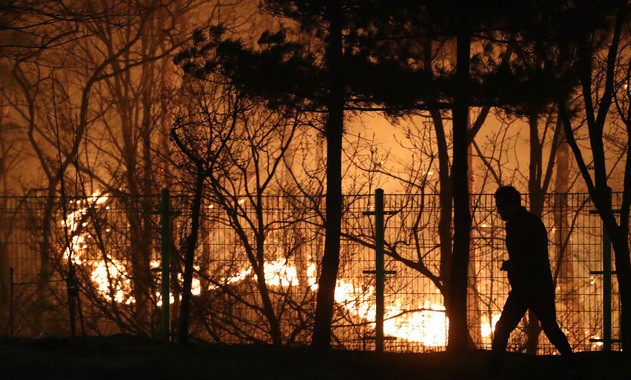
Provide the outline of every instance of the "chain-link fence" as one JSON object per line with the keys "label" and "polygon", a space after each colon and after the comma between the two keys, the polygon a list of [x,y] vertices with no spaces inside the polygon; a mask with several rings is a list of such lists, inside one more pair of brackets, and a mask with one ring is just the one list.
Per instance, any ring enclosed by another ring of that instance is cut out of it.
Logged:
{"label": "chain-link fence", "polygon": [[[160,292],[161,231],[159,221],[160,197],[121,198],[105,195],[72,199],[37,197],[0,197],[0,320],[3,335],[18,336],[132,333],[158,336],[163,298]],[[324,197],[284,196],[258,198],[247,196],[204,200],[195,265],[191,334],[196,338],[217,342],[236,343],[281,341],[286,344],[309,344],[312,327],[321,257],[324,247]],[[386,351],[418,351],[443,350],[446,345],[448,325],[444,304],[445,282],[450,262],[451,213],[442,213],[439,195],[420,194],[410,195],[385,195],[385,209],[391,212],[385,218],[386,271],[384,331]],[[598,350],[603,333],[603,227],[586,194],[547,195],[542,215],[549,232],[550,259],[557,286],[558,321],[576,350]],[[363,213],[374,209],[373,195],[347,195],[344,199],[343,233],[334,322],[334,344],[340,348],[373,350],[375,346],[375,307],[374,250],[374,218]],[[492,195],[473,195],[472,200],[473,225],[469,274],[469,331],[477,348],[490,348],[493,327],[508,292],[508,282],[499,265],[507,256],[504,245],[504,224],[496,214]],[[190,231],[190,198],[172,196],[171,271],[171,326],[175,329],[180,299],[183,246]],[[525,351],[533,343],[526,318],[511,338],[510,346],[513,351]],[[611,318],[613,338],[619,335],[619,306],[614,275]],[[542,333],[537,344],[538,352],[555,352]]]}

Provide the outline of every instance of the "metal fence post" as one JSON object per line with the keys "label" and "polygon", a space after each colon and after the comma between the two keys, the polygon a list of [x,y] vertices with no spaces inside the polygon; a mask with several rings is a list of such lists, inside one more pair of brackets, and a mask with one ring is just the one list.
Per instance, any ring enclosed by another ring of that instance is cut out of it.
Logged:
{"label": "metal fence post", "polygon": [[384,191],[381,189],[377,189],[375,195],[375,240],[376,248],[375,255],[376,297],[376,352],[383,352],[384,340],[384,333],[383,329],[384,317],[384,289],[385,285],[384,262],[384,218],[383,199]]}
{"label": "metal fence post", "polygon": [[384,305],[385,274],[393,274],[397,272],[393,271],[385,271],[384,250],[385,239],[384,236],[384,215],[396,213],[384,211],[384,193],[383,189],[377,189],[375,193],[375,207],[374,211],[364,212],[364,215],[375,215],[375,271],[368,270],[362,271],[365,273],[374,273],[376,282],[375,288],[376,296],[376,309],[375,324],[376,338],[375,348],[377,352],[383,352],[384,348],[384,342],[385,338],[383,329],[385,308]]}
{"label": "metal fence post", "polygon": [[[603,351],[611,351],[612,343],[620,340],[612,339],[612,276],[617,274],[612,269],[612,249],[610,237],[604,224],[602,230],[603,237],[602,256],[602,271],[590,271],[590,274],[601,274],[603,283],[603,293],[602,297],[603,303],[603,335],[601,339],[589,339],[593,342],[601,342]],[[608,207],[612,207],[612,194],[609,187],[606,194]],[[618,210],[613,210],[614,214],[621,212]],[[592,211],[591,214],[598,214],[598,211]]]}
{"label": "metal fence post", "polygon": [[[611,261],[612,261],[611,242],[607,229],[603,225],[603,351],[611,351],[612,335],[611,327],[612,319],[612,310],[611,306],[612,298],[612,274],[613,276]],[[611,189],[607,187],[607,199],[606,201],[609,208],[612,208],[612,196]]]}
{"label": "metal fence post", "polygon": [[606,229],[603,226],[603,351],[611,351],[612,335],[611,327],[612,319],[612,309],[611,305],[612,299],[612,277],[611,254],[611,241]]}

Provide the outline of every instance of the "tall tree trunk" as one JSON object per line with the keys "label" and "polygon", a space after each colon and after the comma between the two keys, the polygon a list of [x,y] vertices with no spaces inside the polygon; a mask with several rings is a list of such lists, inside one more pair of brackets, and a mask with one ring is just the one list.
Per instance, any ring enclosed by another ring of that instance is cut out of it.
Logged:
{"label": "tall tree trunk", "polygon": [[[440,246],[440,263],[439,274],[442,284],[442,293],[447,315],[449,315],[449,288],[451,275],[452,257],[452,222],[453,200],[452,178],[450,172],[450,160],[449,151],[443,118],[440,110],[436,109],[431,109],[430,113],[436,137],[436,144],[438,153],[439,175],[439,212],[438,230]],[[434,57],[432,53],[432,42],[429,38],[424,41],[424,54],[423,58],[425,67],[431,68],[432,64]],[[431,69],[427,70],[433,75]],[[431,101],[436,101],[436,99],[431,99]]]}
{"label": "tall tree trunk", "polygon": [[203,187],[205,176],[201,167],[197,169],[196,180],[191,215],[191,231],[186,240],[186,247],[184,261],[184,268],[182,292],[182,297],[180,307],[180,311],[178,331],[178,342],[183,345],[187,344],[189,339],[189,331],[192,290],[192,283],[194,267],[194,256],[199,234],[199,226]]}
{"label": "tall tree trunk", "polygon": [[151,302],[152,276],[150,270],[151,241],[147,238],[150,237],[143,221],[144,205],[141,199],[136,198],[132,200],[132,206],[128,215],[130,223],[130,235],[131,261],[133,280],[133,293],[135,300],[135,317],[139,332],[143,334],[148,334],[151,330]]}
{"label": "tall tree trunk", "polygon": [[631,263],[629,241],[629,230],[624,228],[618,224],[612,207],[611,198],[611,191],[608,187],[604,189],[597,187],[590,194],[592,200],[595,205],[602,220],[605,229],[610,238],[613,247],[616,276],[618,280],[619,295],[621,304],[620,319],[620,325],[622,346],[623,352],[629,353],[631,344]]}
{"label": "tall tree trunk", "polygon": [[[482,301],[477,290],[478,284],[478,271],[481,264],[476,259],[479,245],[472,243],[476,241],[475,230],[471,230],[470,241],[470,253],[468,269],[468,286],[471,291],[471,295],[467,297],[467,310],[471,313],[467,316],[468,324],[474,328],[468,330],[468,338],[469,340],[468,347],[474,348],[476,342],[481,342],[482,338],[481,330],[482,318]],[[468,181],[467,183],[469,194],[476,194],[474,173],[473,154],[473,144],[468,144],[467,153]],[[468,115],[467,119],[468,133],[470,135],[471,129]],[[475,208],[475,204],[470,204],[470,212],[473,213]],[[469,139],[474,139],[471,135]]]}
{"label": "tall tree trunk", "polygon": [[619,288],[621,307],[620,325],[622,346],[623,351],[629,356],[629,348],[631,345],[631,311],[629,311],[631,303],[631,273],[630,250],[628,236],[628,229],[626,232],[622,229],[616,226],[614,229],[610,223],[608,231],[616,231],[613,233],[609,232],[614,251],[615,264]]}
{"label": "tall tree trunk", "polygon": [[[566,303],[568,310],[580,310],[580,300],[579,300],[572,259],[573,253],[569,244],[570,233],[568,199],[567,194],[570,189],[570,147],[564,140],[564,135],[561,131],[559,139],[559,144],[556,155],[556,168],[555,191],[554,217],[556,230],[555,237],[555,257],[556,269],[553,275],[556,284],[561,294],[567,295],[562,301]],[[583,321],[579,313],[569,313],[568,317],[570,318],[568,326],[583,326]],[[579,336],[577,340],[582,341],[585,336]],[[578,333],[582,334],[583,329],[579,329]]]}
{"label": "tall tree trunk", "polygon": [[466,11],[462,9],[461,18],[461,25],[457,38],[457,54],[456,73],[459,90],[455,97],[453,107],[453,162],[452,171],[454,202],[454,241],[449,303],[449,339],[447,349],[451,352],[459,352],[467,349],[468,339],[467,316],[467,288],[471,225],[471,216],[469,206],[469,187],[460,185],[469,181],[467,156],[468,152],[468,115],[469,111],[468,98],[468,91],[471,35],[467,23],[467,16]]}
{"label": "tall tree trunk", "polygon": [[[564,128],[566,139],[572,150],[593,202],[613,245],[621,308],[620,327],[623,352],[627,354],[631,353],[631,261],[630,254],[628,220],[618,224],[612,208],[611,197],[611,190],[608,185],[608,176],[603,138],[604,127],[614,98],[616,69],[621,39],[623,35],[623,27],[628,20],[627,10],[628,6],[627,1],[621,0],[617,3],[619,8],[608,47],[606,66],[606,74],[598,103],[597,112],[592,98],[593,90],[594,49],[591,45],[592,40],[585,37],[577,47],[578,73],[582,88],[582,96],[586,111],[586,117],[589,136],[589,146],[593,160],[593,170],[588,169],[577,141],[567,107],[561,100],[558,105]],[[631,165],[628,160],[625,170],[625,197],[629,197],[629,178],[631,178]],[[628,203],[623,209],[623,219],[628,218]]]}
{"label": "tall tree trunk", "polygon": [[270,327],[270,332],[272,339],[273,346],[282,346],[282,334],[279,319],[274,308],[268,287],[266,282],[265,271],[265,243],[266,235],[264,217],[264,208],[263,199],[260,190],[257,195],[257,205],[256,209],[257,219],[256,246],[256,264],[252,263],[257,275],[257,283],[263,306],[263,310]]}
{"label": "tall tree trunk", "polygon": [[[529,140],[530,154],[528,188],[530,196],[530,211],[541,218],[544,204],[544,194],[541,187],[542,169],[543,165],[542,144],[539,138],[539,116],[533,109],[528,117],[530,141]],[[526,346],[527,353],[532,354],[536,354],[539,346],[539,338],[541,331],[539,320],[532,310],[529,310],[527,319],[526,334],[527,339]]]}
{"label": "tall tree trunk", "polygon": [[[273,346],[281,346],[283,342],[282,339],[282,335],[280,321],[277,316],[274,307],[266,281],[264,268],[265,268],[263,259],[257,265],[253,267],[256,274],[257,285],[263,306],[263,312],[268,322]],[[261,251],[258,255],[262,254],[263,248],[257,247],[257,251]],[[259,240],[264,240],[264,236],[263,238]]]}
{"label": "tall tree trunk", "polygon": [[40,259],[36,290],[36,300],[38,309],[34,318],[33,329],[32,333],[35,335],[45,331],[44,321],[48,319],[50,306],[50,288],[51,268],[50,259],[52,256],[52,234],[54,223],[54,213],[55,205],[58,200],[55,194],[56,184],[51,184],[48,190],[42,222],[42,239],[39,253]]}
{"label": "tall tree trunk", "polygon": [[330,349],[332,319],[334,310],[335,290],[339,265],[342,207],[341,161],[342,149],[344,95],[343,84],[342,18],[340,1],[336,0],[329,0],[327,10],[327,16],[329,23],[329,35],[327,43],[326,60],[330,78],[330,92],[328,102],[328,117],[326,126],[327,156],[326,160],[327,166],[325,238],[325,244],[318,291],[312,342],[313,347],[324,349]]}

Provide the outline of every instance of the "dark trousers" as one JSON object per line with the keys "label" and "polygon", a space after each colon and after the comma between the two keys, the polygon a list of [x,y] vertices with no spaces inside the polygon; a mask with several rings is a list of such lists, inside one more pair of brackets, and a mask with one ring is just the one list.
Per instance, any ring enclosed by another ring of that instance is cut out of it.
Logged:
{"label": "dark trousers", "polygon": [[495,327],[494,336],[492,344],[492,357],[490,366],[496,368],[500,367],[506,350],[510,334],[518,325],[527,310],[532,310],[540,321],[542,329],[550,341],[562,355],[568,358],[572,356],[572,350],[565,335],[560,328],[556,321],[556,310],[553,292],[547,292],[530,294],[511,291],[508,296],[501,315]]}

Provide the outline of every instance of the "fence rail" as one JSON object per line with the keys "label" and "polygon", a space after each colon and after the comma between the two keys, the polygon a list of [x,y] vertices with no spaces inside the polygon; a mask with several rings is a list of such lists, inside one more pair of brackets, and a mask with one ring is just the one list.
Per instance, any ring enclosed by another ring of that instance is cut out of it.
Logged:
{"label": "fence rail", "polygon": [[[75,269],[82,331],[91,335],[122,333],[158,335],[162,303],[160,267],[161,238],[159,197],[123,198],[105,195],[64,200],[41,197],[0,197],[0,333],[13,336],[70,335],[67,281],[71,268]],[[196,254],[191,334],[200,339],[226,343],[271,342],[276,335],[286,344],[309,344],[321,256],[324,244],[323,197],[278,196],[264,198],[260,204],[253,198],[205,199],[203,207],[199,244]],[[441,291],[449,261],[449,242],[441,241],[439,226],[441,208],[438,196],[425,194],[385,194],[384,209],[395,211],[384,218],[385,255],[384,325],[385,351],[422,351],[445,349],[448,323]],[[602,225],[586,194],[552,194],[546,197],[543,218],[549,232],[550,258],[557,285],[558,320],[575,350],[598,350],[603,336],[603,300]],[[340,348],[375,350],[375,276],[369,272],[374,269],[374,218],[364,214],[374,209],[373,195],[347,195],[344,199],[343,233],[334,322],[334,344]],[[492,194],[472,195],[473,228],[470,253],[468,314],[470,335],[479,348],[489,348],[494,325],[507,294],[508,286],[504,273],[499,271],[501,261],[506,258],[503,223],[495,213]],[[171,197],[171,208],[180,212],[172,216],[170,305],[172,327],[177,316],[181,285],[182,249],[189,230],[189,197]],[[525,320],[511,337],[510,350],[523,351],[527,348]],[[614,275],[611,311],[613,338],[619,336],[619,306]],[[547,354],[555,351],[542,333],[537,350]],[[614,194],[614,205],[621,200]]]}

